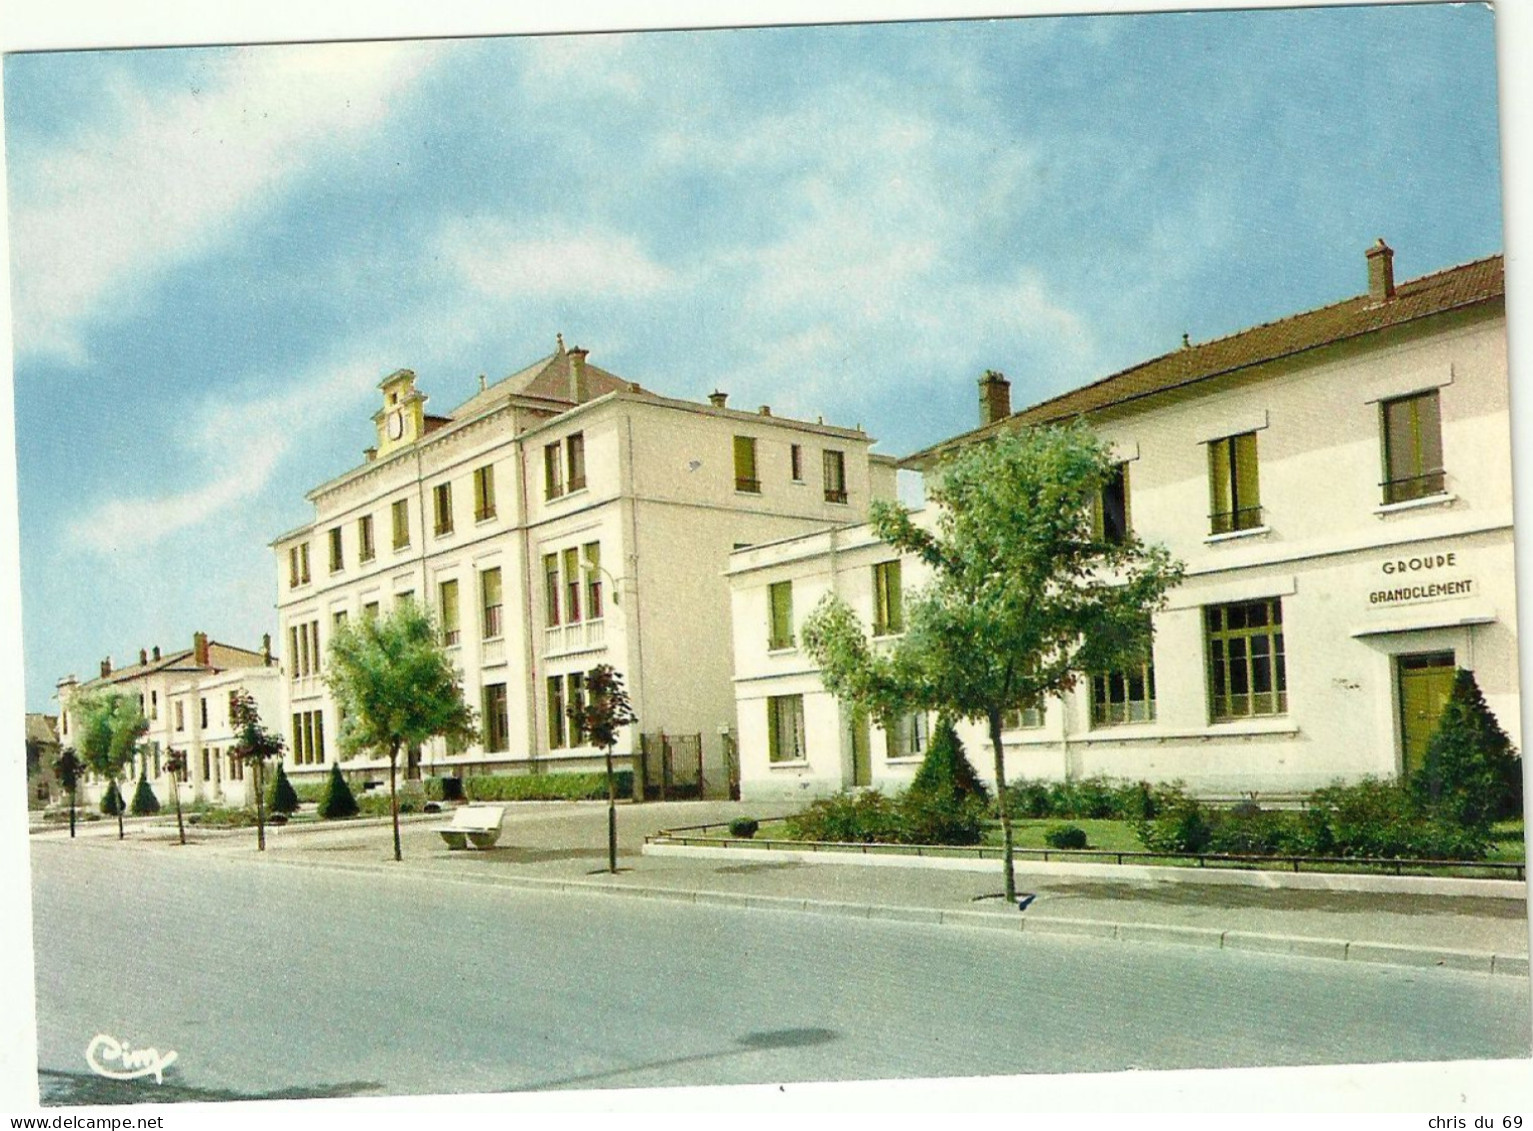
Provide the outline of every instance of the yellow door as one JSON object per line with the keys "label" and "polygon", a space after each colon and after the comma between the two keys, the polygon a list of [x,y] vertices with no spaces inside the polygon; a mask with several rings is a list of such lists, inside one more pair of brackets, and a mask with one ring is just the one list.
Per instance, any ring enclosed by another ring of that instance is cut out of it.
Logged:
{"label": "yellow door", "polygon": [[850,723],[850,738],[852,758],[852,786],[871,786],[871,749],[869,720],[866,711],[858,710],[853,713]]}
{"label": "yellow door", "polygon": [[1401,718],[1402,775],[1408,776],[1421,766],[1429,740],[1435,731],[1443,709],[1451,693],[1456,672],[1455,657],[1451,651],[1400,656],[1397,661]]}

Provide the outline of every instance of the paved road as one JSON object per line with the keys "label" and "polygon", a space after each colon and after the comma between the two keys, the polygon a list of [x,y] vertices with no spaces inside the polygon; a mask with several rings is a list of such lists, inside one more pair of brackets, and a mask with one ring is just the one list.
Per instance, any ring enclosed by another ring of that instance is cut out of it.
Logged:
{"label": "paved road", "polygon": [[[358,874],[202,853],[124,851],[111,843],[33,842],[40,1065],[46,1104],[711,1084],[865,1078],[1528,1056],[1530,1040],[1527,980],[1264,955],[1012,935],[994,932],[434,882],[420,873]],[[84,1048],[102,1030],[136,1046],[177,1050],[166,1083],[111,1084],[85,1072]]]}

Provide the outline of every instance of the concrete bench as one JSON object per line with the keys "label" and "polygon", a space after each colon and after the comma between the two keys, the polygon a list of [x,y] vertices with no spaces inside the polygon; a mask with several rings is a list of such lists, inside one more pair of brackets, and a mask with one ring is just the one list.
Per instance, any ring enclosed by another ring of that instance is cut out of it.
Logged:
{"label": "concrete bench", "polygon": [[490,849],[496,844],[500,835],[504,811],[503,806],[466,806],[457,810],[450,825],[438,830],[451,851],[471,847],[478,849]]}

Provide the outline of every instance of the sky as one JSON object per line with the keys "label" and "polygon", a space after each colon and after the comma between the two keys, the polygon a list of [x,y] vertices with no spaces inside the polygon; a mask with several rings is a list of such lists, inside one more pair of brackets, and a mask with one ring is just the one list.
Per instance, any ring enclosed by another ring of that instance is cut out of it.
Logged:
{"label": "sky", "polygon": [[26,710],[53,711],[55,681],[153,646],[189,647],[194,630],[250,647],[276,628],[274,536],[313,517],[305,492],[361,461],[382,376],[409,366],[438,412],[554,350],[555,334],[591,350],[591,362],[664,394],[698,399],[718,387],[736,404],[868,429],[884,454],[903,455],[976,426],[978,376],[1002,369],[1017,408],[1177,348],[1364,291],[1364,248],[1382,236],[1396,249],[1396,278],[1413,277],[1503,250],[1493,17],[1488,7],[1439,4],[280,46],[8,54],[3,75]]}

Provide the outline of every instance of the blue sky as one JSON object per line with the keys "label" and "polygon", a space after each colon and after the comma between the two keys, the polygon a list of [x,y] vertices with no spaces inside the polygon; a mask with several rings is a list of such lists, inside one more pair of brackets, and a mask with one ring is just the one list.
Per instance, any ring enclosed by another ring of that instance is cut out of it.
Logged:
{"label": "blue sky", "polygon": [[354,464],[369,441],[377,380],[408,365],[439,411],[552,350],[556,332],[590,349],[593,362],[658,391],[694,398],[721,387],[738,403],[865,427],[897,456],[973,426],[979,373],[1005,370],[1020,406],[1170,349],[1361,292],[1366,245],[1385,236],[1405,278],[1502,250],[1493,18],[1487,7],[1431,5],[275,47],[20,54],[5,59],[4,90],[27,710],[51,710],[54,680],[152,645],[188,646],[194,630],[246,645],[275,628],[273,536],[309,518],[306,490]]}

